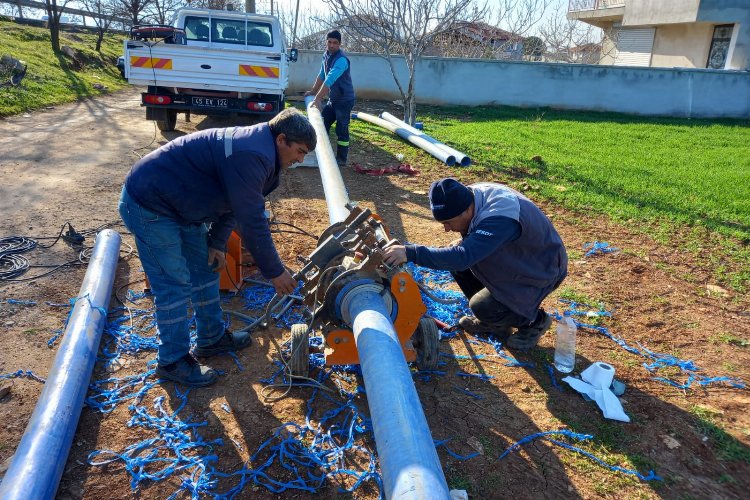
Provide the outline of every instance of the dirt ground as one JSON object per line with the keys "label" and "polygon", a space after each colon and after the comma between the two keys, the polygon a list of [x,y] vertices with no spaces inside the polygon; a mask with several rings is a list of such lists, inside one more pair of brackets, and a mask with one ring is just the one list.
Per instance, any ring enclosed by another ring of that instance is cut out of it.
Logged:
{"label": "dirt ground", "polygon": [[[474,498],[657,498],[742,498],[750,485],[750,396],[747,390],[716,384],[682,390],[654,379],[657,375],[684,382],[686,376],[673,367],[651,374],[642,364],[651,361],[627,351],[599,332],[580,330],[576,374],[596,360],[611,363],[628,388],[621,402],[633,421],[627,424],[604,419],[598,409],[564,384],[556,389],[546,368],[553,354],[553,335],[545,335],[536,351],[513,354],[531,367],[506,366],[506,359],[495,357],[464,359],[453,355],[493,355],[492,348],[461,336],[441,342],[446,375],[414,380],[434,439],[450,439],[448,446],[459,455],[482,452],[468,461],[455,458],[442,447],[437,449],[450,486],[468,490]],[[750,300],[715,287],[705,266],[708,254],[686,254],[603,219],[542,203],[543,210],[552,218],[571,254],[569,276],[564,285],[544,302],[547,310],[562,310],[559,295],[566,293],[601,301],[612,316],[602,324],[630,345],[692,361],[708,376],[732,376],[750,383]],[[137,88],[115,94],[0,121],[0,236],[55,236],[66,220],[80,231],[118,220],[117,202],[123,179],[137,157],[190,130],[229,125],[227,121],[198,117],[186,124],[180,115],[177,132],[162,134],[143,117]],[[228,357],[210,363],[226,373],[215,387],[191,391],[180,416],[207,423],[201,431],[206,442],[223,437],[224,445],[214,447],[216,471],[234,472],[285,422],[304,424],[309,388],[294,388],[286,399],[272,403],[263,400],[261,380],[276,371],[272,361],[288,331],[273,327],[255,333],[253,347],[239,355],[240,366]],[[0,284],[0,375],[25,370],[46,378],[60,342],[47,343],[63,326],[69,308],[47,304],[64,304],[77,295],[86,268],[75,265],[31,281]],[[93,450],[123,451],[129,445],[154,436],[146,428],[127,425],[134,414],[125,401],[108,414],[84,409],[58,492],[58,498],[167,498],[181,486],[180,472],[162,481],[144,481],[136,492],[121,462],[92,467],[86,459]],[[414,163],[422,175],[366,176],[347,168],[342,172],[351,198],[378,212],[395,236],[417,243],[446,244],[453,238],[431,220],[426,194],[430,181],[459,173],[419,155]],[[317,170],[300,168],[285,172],[280,187],[271,197],[275,218],[317,234],[327,226],[328,216]],[[0,381],[11,390],[0,402],[0,464],[8,464],[28,422],[43,385],[27,377]],[[647,474],[650,469],[664,480],[646,482],[612,470],[547,440],[534,440],[502,459],[497,458],[513,443],[533,433],[566,428],[596,436],[591,444],[573,442],[610,464]],[[114,287],[122,300],[128,289],[143,290],[143,272],[124,244]],[[274,236],[283,260],[296,269],[296,256],[310,253],[314,240],[289,234]],[[355,142],[351,160],[367,166],[389,166],[398,161],[376,145]],[[93,380],[144,373],[156,353],[148,350],[123,358],[125,366],[110,376],[98,367]],[[74,261],[78,253],[62,243],[26,254],[35,265]],[[165,396],[164,407],[176,410],[181,401],[173,383],[151,388],[141,403],[151,410],[156,397]],[[377,498],[372,481],[349,495],[337,493],[339,482],[332,478],[319,491],[319,498]],[[235,498],[309,498],[311,493],[290,490],[277,496],[250,482]],[[607,241],[621,252],[584,258],[581,248],[591,241]],[[507,180],[502,171],[490,175],[483,168],[459,172],[463,180]],[[215,491],[224,492],[238,484],[238,477],[220,477]],[[459,371],[493,376],[490,380],[457,377]],[[367,103],[361,107],[394,112],[387,104]],[[361,393],[352,400],[366,414],[366,397]],[[226,307],[241,310],[241,299],[228,299]],[[375,450],[371,437],[359,443],[366,449]],[[24,277],[33,276],[49,269],[33,268]],[[150,298],[138,300],[139,307],[150,308]],[[325,403],[312,415],[315,420],[326,409]],[[349,460],[362,466],[363,453]],[[35,306],[7,301],[36,301]],[[285,470],[270,469],[284,479]],[[176,498],[190,498],[184,490]]]}

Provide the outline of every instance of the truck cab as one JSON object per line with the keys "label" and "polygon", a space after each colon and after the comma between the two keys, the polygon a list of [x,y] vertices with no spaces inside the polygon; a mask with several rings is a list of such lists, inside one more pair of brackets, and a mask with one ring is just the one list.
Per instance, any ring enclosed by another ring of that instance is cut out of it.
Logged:
{"label": "truck cab", "polygon": [[178,113],[259,115],[269,119],[284,108],[284,93],[288,83],[289,62],[296,62],[296,49],[287,52],[285,40],[278,17],[222,10],[185,8],[177,11],[172,25],[138,25],[131,28],[130,39],[125,42],[125,76],[130,84],[147,86],[147,92],[142,94],[142,105],[147,109],[147,119],[154,120],[162,131],[174,130]]}

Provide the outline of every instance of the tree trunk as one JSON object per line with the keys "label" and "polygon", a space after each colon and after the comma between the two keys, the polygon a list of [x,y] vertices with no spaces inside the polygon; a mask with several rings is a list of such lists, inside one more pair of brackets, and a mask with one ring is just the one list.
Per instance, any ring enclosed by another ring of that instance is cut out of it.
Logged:
{"label": "tree trunk", "polygon": [[20,1],[17,2],[18,16],[21,19],[25,18],[24,17],[22,7],[20,3]]}
{"label": "tree trunk", "polygon": [[47,0],[46,5],[46,9],[48,17],[48,21],[47,22],[50,33],[51,44],[53,52],[56,54],[60,52],[59,29],[59,22],[60,16],[57,12],[57,5],[53,1]]}
{"label": "tree trunk", "polygon": [[411,64],[407,61],[409,73],[409,81],[404,102],[404,121],[408,124],[413,126],[416,118],[416,98],[414,90],[415,84],[415,64],[411,63]]}
{"label": "tree trunk", "polygon": [[99,52],[101,51],[101,47],[103,40],[104,34],[104,30],[100,29],[99,29],[97,33],[97,38],[95,48],[96,51]]}

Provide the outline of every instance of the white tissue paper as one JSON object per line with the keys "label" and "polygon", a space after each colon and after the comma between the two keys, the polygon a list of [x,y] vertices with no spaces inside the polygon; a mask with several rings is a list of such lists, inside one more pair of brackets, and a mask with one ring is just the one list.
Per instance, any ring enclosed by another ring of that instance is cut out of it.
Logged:
{"label": "white tissue paper", "polygon": [[595,401],[602,411],[605,418],[626,422],[630,422],[630,419],[623,409],[620,400],[610,389],[615,373],[615,368],[605,362],[595,362],[581,373],[581,380],[570,376],[561,379],[565,382],[569,384],[572,388],[580,393],[585,394]]}

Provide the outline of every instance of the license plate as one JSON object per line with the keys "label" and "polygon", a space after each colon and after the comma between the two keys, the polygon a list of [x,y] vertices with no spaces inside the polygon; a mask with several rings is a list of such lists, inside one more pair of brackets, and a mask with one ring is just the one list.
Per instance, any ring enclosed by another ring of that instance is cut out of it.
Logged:
{"label": "license plate", "polygon": [[220,108],[228,108],[228,99],[224,98],[198,97],[192,97],[192,102],[193,106],[201,107]]}

